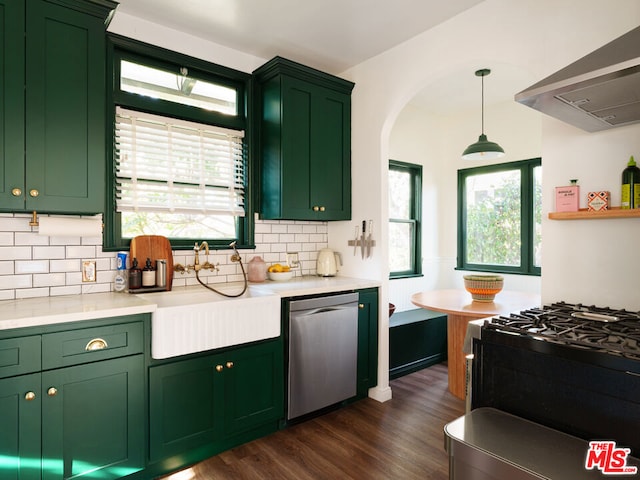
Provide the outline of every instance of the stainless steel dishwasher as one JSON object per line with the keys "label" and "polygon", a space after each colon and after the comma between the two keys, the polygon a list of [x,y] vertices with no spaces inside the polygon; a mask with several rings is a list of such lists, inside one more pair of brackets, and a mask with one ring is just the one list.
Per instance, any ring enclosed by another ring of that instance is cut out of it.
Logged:
{"label": "stainless steel dishwasher", "polygon": [[350,293],[299,300],[290,301],[289,329],[288,409],[286,419],[292,419],[337,403],[356,395],[357,380],[358,308],[358,293]]}

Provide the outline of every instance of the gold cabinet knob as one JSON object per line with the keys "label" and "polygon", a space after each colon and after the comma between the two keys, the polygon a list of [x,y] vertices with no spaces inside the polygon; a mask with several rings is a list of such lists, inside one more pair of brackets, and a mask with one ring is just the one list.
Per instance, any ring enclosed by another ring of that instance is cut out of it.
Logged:
{"label": "gold cabinet knob", "polygon": [[360,303],[358,305],[359,310],[360,309],[364,309],[364,304]]}
{"label": "gold cabinet knob", "polygon": [[218,366],[217,364],[215,368],[217,372],[222,372],[224,368],[224,366],[219,364]]}
{"label": "gold cabinet knob", "polygon": [[19,188],[13,188],[11,191],[12,195],[15,197],[23,196],[22,195],[22,190]]}
{"label": "gold cabinet knob", "polygon": [[323,212],[325,211],[325,207],[324,206],[320,206],[320,211]]}
{"label": "gold cabinet knob", "polygon": [[320,207],[318,206],[313,206],[312,208],[314,212],[318,212],[320,209]]}
{"label": "gold cabinet knob", "polygon": [[34,198],[39,196],[39,191],[36,189],[32,189],[29,191],[29,195]]}
{"label": "gold cabinet knob", "polygon": [[25,400],[27,401],[31,401],[35,399],[36,398],[36,394],[32,391],[30,391],[25,394]]}
{"label": "gold cabinet knob", "polygon": [[54,387],[50,387],[47,391],[47,395],[51,397],[56,396],[58,392],[56,388]]}
{"label": "gold cabinet knob", "polygon": [[103,339],[101,338],[96,338],[91,340],[86,344],[85,349],[87,351],[99,350],[107,348],[108,346],[107,342]]}
{"label": "gold cabinet knob", "polygon": [[232,361],[228,361],[226,364],[226,366],[229,370],[230,369],[234,367],[234,363]]}

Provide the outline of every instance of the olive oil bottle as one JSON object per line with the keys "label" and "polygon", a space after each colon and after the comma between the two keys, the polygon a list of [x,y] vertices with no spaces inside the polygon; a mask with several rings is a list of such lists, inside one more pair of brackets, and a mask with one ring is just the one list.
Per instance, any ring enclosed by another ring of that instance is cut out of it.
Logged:
{"label": "olive oil bottle", "polygon": [[633,156],[631,156],[627,166],[622,173],[621,207],[623,209],[629,209],[640,208],[640,168],[637,167]]}

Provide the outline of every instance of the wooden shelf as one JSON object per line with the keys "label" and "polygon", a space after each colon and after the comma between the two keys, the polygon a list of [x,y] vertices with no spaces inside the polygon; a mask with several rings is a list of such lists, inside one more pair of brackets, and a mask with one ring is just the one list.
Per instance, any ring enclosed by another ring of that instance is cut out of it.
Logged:
{"label": "wooden shelf", "polygon": [[622,218],[640,218],[640,208],[636,209],[622,209],[619,207],[613,207],[608,210],[598,211],[587,211],[587,209],[581,209],[576,212],[549,212],[548,218],[554,220],[568,220],[591,219]]}

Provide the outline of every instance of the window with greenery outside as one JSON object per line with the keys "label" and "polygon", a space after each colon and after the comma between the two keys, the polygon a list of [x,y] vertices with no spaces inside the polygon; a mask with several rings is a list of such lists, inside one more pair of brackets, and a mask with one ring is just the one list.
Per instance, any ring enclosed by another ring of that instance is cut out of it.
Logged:
{"label": "window with greenery outside", "polygon": [[421,275],[421,212],[422,166],[393,160],[389,160],[389,198],[389,259],[390,277],[394,278]]}
{"label": "window with greenery outside", "polygon": [[539,158],[523,161],[459,170],[459,217],[458,240],[458,269],[539,275],[541,263],[541,168],[541,160]]}

